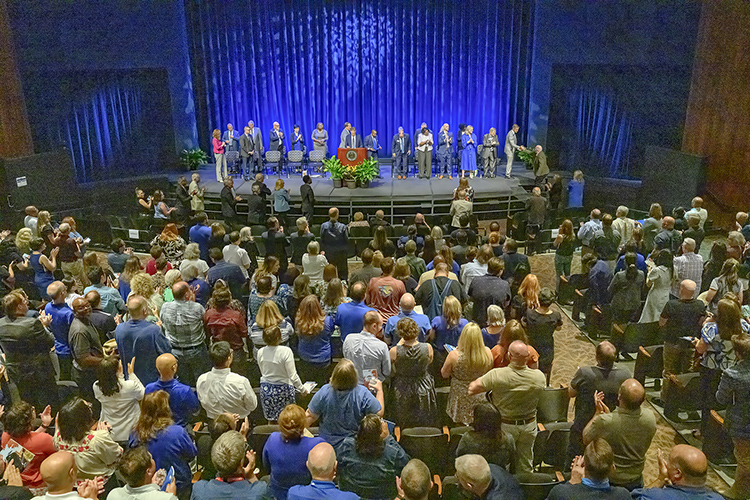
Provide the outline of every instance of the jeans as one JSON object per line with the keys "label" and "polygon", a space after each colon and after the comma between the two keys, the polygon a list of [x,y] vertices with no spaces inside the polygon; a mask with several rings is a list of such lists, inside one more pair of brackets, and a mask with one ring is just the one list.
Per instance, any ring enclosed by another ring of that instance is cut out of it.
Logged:
{"label": "jeans", "polygon": [[535,418],[532,422],[522,425],[517,425],[502,423],[501,428],[504,433],[508,433],[514,438],[516,447],[516,467],[515,474],[532,472],[533,466],[533,447],[538,430],[537,425],[537,421]]}
{"label": "jeans", "polygon": [[571,272],[571,264],[573,257],[572,255],[568,256],[561,255],[556,252],[554,261],[556,277],[556,288],[559,292],[560,278],[561,275],[566,277],[570,276]]}
{"label": "jeans", "polygon": [[398,176],[403,175],[405,176],[408,175],[408,154],[398,154],[394,156],[393,169],[393,174]]}
{"label": "jeans", "polygon": [[215,160],[216,164],[215,163],[216,171],[216,177],[218,182],[222,182],[225,177],[227,177],[227,162],[225,154],[221,153],[214,153]]}
{"label": "jeans", "polygon": [[447,153],[439,154],[438,157],[439,175],[450,175],[451,161],[451,157],[450,153],[446,152]]}
{"label": "jeans", "polygon": [[211,364],[208,355],[208,351],[205,344],[201,344],[197,346],[183,349],[173,347],[172,354],[178,359],[178,368],[177,375],[181,382],[195,388],[198,377],[202,374],[208,372],[211,368]]}

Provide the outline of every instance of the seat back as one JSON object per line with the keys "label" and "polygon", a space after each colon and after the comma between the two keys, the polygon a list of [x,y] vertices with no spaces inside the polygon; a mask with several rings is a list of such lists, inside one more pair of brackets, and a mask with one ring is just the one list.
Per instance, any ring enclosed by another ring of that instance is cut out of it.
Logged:
{"label": "seat back", "polygon": [[287,152],[287,157],[290,162],[301,163],[303,159],[304,154],[303,151],[297,150],[291,150]]}
{"label": "seat back", "polygon": [[661,378],[663,371],[663,345],[654,345],[645,347],[639,345],[634,370],[634,378],[645,386],[645,378]]}
{"label": "seat back", "polygon": [[529,500],[543,500],[547,498],[552,488],[556,485],[560,483],[555,474],[537,473],[525,473],[517,476],[519,483],[524,494],[524,499]]}
{"label": "seat back", "polygon": [[537,411],[537,421],[544,424],[552,422],[563,422],[567,420],[570,397],[567,388],[548,388],[543,389],[538,402]]}
{"label": "seat back", "polygon": [[310,162],[322,162],[325,158],[325,153],[322,151],[315,150],[311,150],[309,153],[308,157]]}
{"label": "seat back", "polygon": [[448,476],[443,479],[442,483],[442,494],[441,496],[442,500],[462,500],[463,496],[461,492],[461,488],[455,476]]}
{"label": "seat back", "polygon": [[703,451],[709,461],[715,464],[728,465],[734,465],[736,460],[733,454],[733,444],[732,440],[724,426],[724,418],[720,413],[715,410],[711,410],[711,416],[707,423],[703,439]]}
{"label": "seat back", "polygon": [[267,151],[265,154],[265,161],[268,162],[279,162],[281,158],[281,154],[280,151]]}
{"label": "seat back", "polygon": [[[258,458],[262,458],[262,453],[266,442],[272,433],[280,430],[279,425],[257,425],[252,430],[251,442],[252,448],[255,452]],[[264,464],[264,471],[268,471],[268,464]]]}
{"label": "seat back", "polygon": [[442,475],[445,469],[446,460],[448,452],[448,435],[443,433],[441,429],[433,427],[416,427],[414,428],[402,429],[400,443],[408,455],[413,458],[418,458],[424,462],[430,469],[433,474]]}
{"label": "seat back", "polygon": [[463,435],[472,430],[472,427],[468,426],[462,426],[458,427],[450,428],[449,433],[449,453],[448,458],[449,460],[456,456],[456,451],[459,443]]}
{"label": "seat back", "polygon": [[349,233],[350,237],[357,238],[370,238],[370,228],[366,226],[354,226],[349,228]]}

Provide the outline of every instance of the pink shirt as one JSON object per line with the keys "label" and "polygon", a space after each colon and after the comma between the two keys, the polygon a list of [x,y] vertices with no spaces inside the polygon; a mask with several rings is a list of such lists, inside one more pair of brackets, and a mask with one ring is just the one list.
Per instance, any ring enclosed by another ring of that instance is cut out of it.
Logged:
{"label": "pink shirt", "polygon": [[215,137],[212,139],[213,145],[213,150],[214,154],[224,154],[224,148],[225,148],[224,144],[221,140],[217,139]]}

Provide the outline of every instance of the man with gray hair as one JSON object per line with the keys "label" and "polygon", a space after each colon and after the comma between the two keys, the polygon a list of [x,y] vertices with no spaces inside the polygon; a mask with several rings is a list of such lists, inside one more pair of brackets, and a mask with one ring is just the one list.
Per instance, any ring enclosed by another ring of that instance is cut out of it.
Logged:
{"label": "man with gray hair", "polygon": [[324,442],[315,446],[308,454],[306,465],[310,473],[312,481],[309,485],[297,485],[290,488],[287,495],[287,500],[359,500],[359,496],[353,493],[340,491],[334,482],[337,472],[337,464],[335,451],[329,443]]}
{"label": "man with gray hair", "polygon": [[340,135],[340,139],[341,139],[340,143],[339,148],[344,148],[345,146],[347,137],[350,135],[351,123],[349,122],[345,122],[344,127]]}
{"label": "man with gray hair", "polygon": [[438,135],[438,150],[437,152],[439,168],[439,179],[441,179],[447,174],[449,179],[452,179],[451,170],[451,162],[453,150],[453,145],[454,139],[453,135],[449,130],[449,123],[444,123]]}
{"label": "man with gray hair", "polygon": [[199,499],[224,498],[240,498],[252,500],[270,500],[272,496],[266,482],[258,480],[255,474],[256,455],[255,451],[246,451],[246,439],[239,431],[229,431],[220,435],[214,443],[211,450],[211,459],[217,472],[217,478],[209,480],[201,480],[193,485],[192,498]]}
{"label": "man with gray hair", "polygon": [[416,304],[414,296],[410,293],[406,293],[401,296],[399,305],[400,309],[399,314],[388,318],[384,332],[387,342],[392,346],[396,346],[400,340],[396,327],[399,320],[405,318],[409,318],[415,321],[420,330],[420,333],[418,338],[419,342],[424,342],[431,327],[430,318],[426,315],[414,311]]}
{"label": "man with gray hair", "polygon": [[45,304],[44,312],[52,318],[48,328],[54,336],[55,342],[55,351],[57,355],[59,363],[59,380],[70,380],[72,365],[72,356],[69,343],[69,330],[74,318],[74,314],[72,308],[65,302],[68,294],[65,285],[60,281],[53,281],[47,288],[47,294],[52,301]]}
{"label": "man with gray hair", "polygon": [[392,147],[393,167],[392,175],[396,175],[400,179],[406,179],[408,174],[408,157],[411,151],[411,140],[408,134],[405,134],[403,127],[399,127],[398,132],[392,139]]}
{"label": "man with gray hair", "polygon": [[616,209],[616,218],[612,224],[612,229],[620,234],[621,237],[620,242],[620,248],[621,248],[632,239],[635,224],[634,220],[627,217],[629,210],[627,206],[621,205]]}
{"label": "man with gray hair", "polygon": [[[248,144],[253,152],[250,158],[250,162],[253,166],[253,173],[263,172],[263,162],[262,158],[264,151],[262,134],[259,128],[256,128],[254,123],[251,119],[248,123],[247,134],[250,138],[250,142]],[[245,181],[249,180],[249,170],[245,170],[243,173]]]}
{"label": "man with gray hair", "polygon": [[546,156],[541,145],[537,145],[535,148],[535,155],[532,166],[535,176],[535,185],[541,187],[544,185],[546,178],[549,173],[549,168],[547,162]]}
{"label": "man with gray hair", "polygon": [[396,477],[396,484],[399,497],[405,500],[426,500],[434,485],[430,471],[426,464],[420,460],[415,458],[410,460],[402,470],[401,475]]}
{"label": "man with gray hair", "polygon": [[521,500],[525,497],[516,479],[508,472],[500,466],[488,463],[484,457],[474,454],[466,454],[455,459],[456,479],[460,487],[480,500]]}
{"label": "man with gray hair", "polygon": [[682,255],[673,258],[674,272],[674,278],[670,292],[671,298],[676,298],[680,297],[680,287],[683,280],[690,280],[694,282],[696,287],[694,291],[693,298],[697,298],[700,292],[701,288],[703,268],[703,259],[701,255],[695,252],[696,243],[694,239],[688,237],[683,240],[681,247],[682,251]]}
{"label": "man with gray hair", "polygon": [[494,178],[495,174],[497,157],[497,148],[499,145],[499,140],[495,128],[491,127],[488,134],[485,134],[483,138],[483,148],[481,154],[484,164],[484,176],[488,178]]}

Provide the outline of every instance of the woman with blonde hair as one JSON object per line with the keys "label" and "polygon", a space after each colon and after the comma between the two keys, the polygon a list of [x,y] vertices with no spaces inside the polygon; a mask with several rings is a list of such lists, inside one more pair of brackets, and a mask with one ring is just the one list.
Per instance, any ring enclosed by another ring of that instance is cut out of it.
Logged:
{"label": "woman with blonde hair", "polygon": [[523,318],[527,309],[536,309],[539,305],[539,293],[541,289],[537,276],[530,273],[523,280],[519,286],[517,294],[513,298],[511,302],[511,318],[519,320]]}
{"label": "woman with blonde hair", "polygon": [[51,214],[47,211],[40,211],[38,215],[37,227],[38,235],[45,243],[49,252],[53,248],[55,248],[55,244],[54,240],[55,236],[55,232],[51,223]]}
{"label": "woman with blonde hair", "polygon": [[287,404],[294,404],[296,400],[296,390],[306,394],[303,384],[297,372],[294,360],[294,354],[288,346],[280,345],[282,340],[281,331],[278,326],[264,328],[262,335],[265,346],[260,348],[255,355],[261,375],[260,384],[260,400],[264,416],[269,422],[275,422],[278,418],[280,413]]}
{"label": "woman with blonde hair", "polygon": [[468,395],[468,388],[470,383],[490,370],[493,364],[492,354],[489,348],[484,345],[480,327],[475,323],[469,323],[463,329],[456,348],[449,353],[446,358],[441,370],[442,378],[451,379],[450,390],[447,407],[447,413],[456,424],[468,425],[473,422],[473,408],[485,399],[483,393],[472,396]]}
{"label": "woman with blonde hair", "polygon": [[263,334],[265,329],[273,327],[279,327],[281,336],[280,344],[287,345],[290,338],[294,333],[294,329],[289,320],[283,317],[276,303],[271,300],[266,300],[259,308],[250,330],[250,335],[253,345],[254,355],[258,350],[266,345]]}
{"label": "woman with blonde hair", "polygon": [[739,262],[733,258],[728,258],[723,264],[721,270],[720,275],[712,280],[705,298],[708,305],[708,309],[712,314],[716,314],[719,301],[725,297],[728,293],[732,293],[737,297],[739,304],[743,304],[743,289],[738,277]]}
{"label": "woman with blonde hair", "polygon": [[325,268],[329,263],[325,256],[320,254],[320,244],[316,241],[310,241],[307,246],[307,252],[302,257],[301,263],[303,270],[303,275],[309,276],[311,281],[323,281],[323,272]]}
{"label": "woman with blonde hair", "polygon": [[18,230],[15,239],[15,245],[21,255],[25,254],[29,255],[31,252],[30,243],[35,236],[32,233],[31,229],[25,227]]}
{"label": "woman with blonde hair", "polygon": [[160,294],[156,292],[153,278],[148,274],[144,272],[138,272],[130,279],[130,295],[136,295],[144,297],[146,299],[149,309],[152,313],[156,311],[154,315],[148,315],[147,320],[155,322],[159,321],[156,315],[157,314],[164,302],[163,298]]}
{"label": "woman with blonde hair", "polygon": [[270,486],[273,496],[278,500],[286,500],[288,489],[296,485],[306,485],[311,481],[310,473],[306,465],[309,452],[318,444],[324,442],[322,438],[305,435],[306,425],[306,411],[296,404],[289,404],[280,412],[278,419],[279,431],[272,433],[266,442],[262,454],[262,458],[270,473]]}
{"label": "woman with blonde hair", "polygon": [[223,182],[227,175],[227,162],[225,154],[225,143],[221,141],[221,133],[219,129],[214,129],[212,133],[212,148],[215,160],[216,176],[217,182]]}
{"label": "woman with blonde hair", "polygon": [[435,252],[438,252],[446,245],[442,229],[439,225],[435,225],[431,230],[430,234],[434,247]]}
{"label": "woman with blonde hair", "polygon": [[180,264],[179,269],[181,272],[190,265],[195,266],[198,271],[198,277],[201,279],[205,279],[205,275],[209,268],[208,263],[200,258],[200,249],[198,243],[190,243],[185,248],[182,256],[183,258]]}
{"label": "woman with blonde hair", "polygon": [[215,222],[210,225],[211,229],[211,237],[208,243],[209,249],[213,248],[217,248],[223,250],[224,246],[230,243],[226,234],[226,230],[225,225],[219,222]]}
{"label": "woman with blonde hair", "polygon": [[443,301],[442,314],[434,318],[431,323],[431,329],[428,336],[430,342],[438,353],[445,353],[445,345],[455,346],[456,345],[463,330],[468,323],[466,319],[461,317],[462,313],[462,307],[460,302],[455,296],[449,295]]}
{"label": "woman with blonde hair", "polygon": [[278,178],[275,184],[275,188],[272,194],[274,212],[279,222],[279,224],[282,228],[286,228],[286,216],[290,209],[290,199],[289,190],[285,188],[284,179]]}
{"label": "woman with blonde hair", "polygon": [[142,270],[140,260],[138,257],[132,256],[126,260],[123,270],[118,277],[118,290],[125,303],[131,291],[131,278]]}
{"label": "woman with blonde hair", "polygon": [[519,340],[527,344],[530,355],[527,360],[527,367],[534,369],[538,369],[538,364],[539,354],[530,344],[524,328],[520,321],[513,319],[508,321],[502,331],[499,341],[491,350],[493,358],[493,367],[496,368],[508,366],[510,362],[508,353],[509,345],[514,341]]}
{"label": "woman with blonde hair", "polygon": [[295,330],[298,340],[299,369],[304,379],[317,382],[320,387],[329,377],[332,354],[331,345],[331,336],[334,330],[334,322],[333,317],[325,313],[316,295],[307,295],[301,302],[297,310],[295,318]]}
{"label": "woman with blonde hair", "polygon": [[253,274],[251,278],[251,285],[252,289],[257,289],[257,284],[259,279],[267,275],[271,279],[272,285],[272,289],[277,290],[279,285],[278,273],[280,269],[280,262],[278,258],[271,255],[265,257],[263,262]]}
{"label": "woman with blonde hair", "polygon": [[401,281],[404,285],[406,292],[409,293],[414,294],[419,283],[411,276],[411,269],[406,258],[402,257],[395,261],[396,263],[393,272],[393,278]]}
{"label": "woman with blonde hair", "polygon": [[504,311],[500,306],[493,304],[487,307],[487,324],[488,326],[482,329],[482,335],[486,346],[491,349],[498,344],[503,330],[506,323]]}

